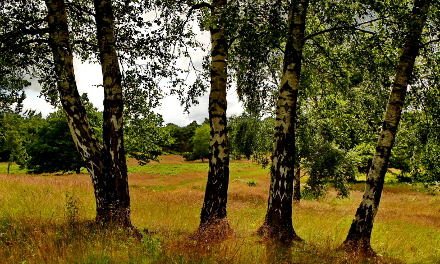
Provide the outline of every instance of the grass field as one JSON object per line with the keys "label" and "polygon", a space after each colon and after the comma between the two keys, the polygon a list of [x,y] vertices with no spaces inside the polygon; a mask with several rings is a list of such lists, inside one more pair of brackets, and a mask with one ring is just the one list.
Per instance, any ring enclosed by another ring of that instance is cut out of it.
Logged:
{"label": "grass field", "polygon": [[129,167],[129,179],[132,204],[132,223],[141,230],[144,236],[141,240],[129,235],[124,230],[103,230],[93,224],[94,210],[94,200],[89,175],[83,174],[57,175],[53,174],[31,175],[19,170],[17,166],[13,166],[11,175],[6,174],[6,164],[0,164],[0,263],[283,263],[440,263],[440,196],[420,191],[421,187],[392,183],[386,184],[373,232],[372,246],[381,257],[364,260],[335,250],[344,240],[357,207],[361,200],[363,185],[359,183],[353,185],[350,199],[337,199],[332,191],[324,198],[318,201],[305,200],[294,206],[293,218],[295,230],[307,242],[282,250],[262,241],[255,233],[263,221],[266,209],[269,181],[268,170],[247,161],[234,161],[231,165],[228,211],[229,222],[234,232],[232,237],[223,242],[206,244],[189,238],[198,226],[200,210],[202,205],[208,165],[200,162],[186,162],[179,156],[163,156],[160,163],[154,162],[142,167],[130,160]]}

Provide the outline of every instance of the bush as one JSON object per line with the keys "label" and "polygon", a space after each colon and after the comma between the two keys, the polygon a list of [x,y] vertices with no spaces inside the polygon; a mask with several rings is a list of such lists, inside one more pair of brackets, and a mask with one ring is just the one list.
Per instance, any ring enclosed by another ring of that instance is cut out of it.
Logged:
{"label": "bush", "polygon": [[333,143],[324,143],[315,148],[314,152],[308,157],[302,161],[304,165],[305,170],[309,176],[304,191],[304,197],[319,198],[324,196],[329,183],[333,183],[334,188],[338,191],[338,197],[344,198],[349,196],[349,186],[346,182],[355,180],[358,164],[357,153],[354,151],[346,151],[339,149],[337,145]]}
{"label": "bush", "polygon": [[58,111],[49,115],[39,128],[37,132],[36,138],[28,147],[27,153],[29,154],[30,158],[27,163],[27,167],[37,173],[42,173],[46,172],[50,173],[55,172],[63,172],[74,171],[78,173],[84,164],[76,149],[65,118],[62,112]]}
{"label": "bush", "polygon": [[258,183],[259,182],[253,179],[252,180],[248,180],[246,183],[248,186],[253,187],[251,186],[256,186]]}

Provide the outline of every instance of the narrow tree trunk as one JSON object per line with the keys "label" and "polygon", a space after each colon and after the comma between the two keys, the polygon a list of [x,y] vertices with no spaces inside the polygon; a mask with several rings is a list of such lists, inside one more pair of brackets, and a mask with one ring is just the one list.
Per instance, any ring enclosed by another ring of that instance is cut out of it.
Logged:
{"label": "narrow tree trunk", "polygon": [[[210,153],[208,179],[205,194],[204,202],[201,214],[200,230],[217,229],[225,229],[224,232],[228,233],[229,226],[226,218],[227,216],[227,195],[229,180],[229,160],[226,113],[227,105],[226,97],[227,83],[227,67],[228,45],[225,38],[222,24],[214,28],[210,28],[211,38],[211,55],[212,59],[211,66],[211,87],[209,99],[209,115],[211,131],[210,134]],[[227,0],[215,0],[211,3],[214,8],[212,11],[212,16],[223,16],[216,11],[223,6],[227,5]]]}
{"label": "narrow tree trunk", "polygon": [[130,213],[130,199],[128,185],[128,179],[126,161],[123,138],[123,108],[122,85],[122,77],[117,56],[114,32],[114,19],[111,0],[94,0],[95,11],[96,13],[97,35],[101,66],[102,68],[104,92],[103,133],[103,157],[105,165],[105,182],[101,187],[106,190],[106,195],[103,206],[98,212],[97,217],[104,222],[115,222],[124,226],[131,226]]}
{"label": "narrow tree trunk", "polygon": [[294,181],[293,183],[294,187],[293,201],[297,203],[299,203],[301,198],[301,194],[300,181],[301,177],[300,176],[300,172],[301,172],[299,164],[298,163],[295,167],[294,171],[295,171]]}
{"label": "narrow tree trunk", "polygon": [[[301,188],[300,183],[301,175],[300,162],[301,158],[300,155],[296,154],[296,159],[294,170],[294,176],[293,189],[294,187],[293,195],[293,199],[294,203],[299,203],[301,198]],[[295,133],[297,133],[298,122],[298,118],[296,116],[294,125],[295,127]],[[301,106],[297,105],[297,109],[298,108]]]}
{"label": "narrow tree trunk", "polygon": [[376,152],[367,176],[367,180],[362,202],[358,208],[347,237],[341,248],[351,251],[358,251],[364,254],[369,255],[374,254],[370,244],[371,235],[373,227],[374,219],[377,214],[384,182],[388,162],[400,119],[408,84],[414,68],[415,60],[418,54],[420,45],[420,38],[426,19],[431,0],[415,0],[408,32],[400,58],[391,91],[381,131],[378,140],[376,148]]}
{"label": "narrow tree trunk", "polygon": [[309,0],[299,0],[291,2],[289,18],[289,35],[286,47],[284,60],[283,75],[280,85],[279,97],[277,102],[276,115],[275,140],[271,169],[271,180],[268,203],[268,207],[264,223],[257,232],[261,235],[264,235],[284,243],[289,243],[294,240],[301,240],[294,230],[292,222],[292,204],[294,173],[295,159],[295,131],[296,107],[302,60],[302,52],[304,41],[304,37],[306,14]]}

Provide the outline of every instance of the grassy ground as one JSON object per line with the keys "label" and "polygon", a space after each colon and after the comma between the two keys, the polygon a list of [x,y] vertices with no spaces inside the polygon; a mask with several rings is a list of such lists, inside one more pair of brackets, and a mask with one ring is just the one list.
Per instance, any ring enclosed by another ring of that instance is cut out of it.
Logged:
{"label": "grassy ground", "polygon": [[207,163],[195,162],[184,162],[180,156],[164,156],[161,163],[154,163],[141,167],[131,160],[129,167],[129,178],[132,201],[132,222],[144,233],[144,238],[140,240],[120,230],[103,230],[93,225],[94,209],[94,199],[89,176],[85,174],[57,175],[28,175],[14,166],[11,174],[6,175],[6,164],[0,164],[0,263],[282,263],[440,263],[440,197],[420,192],[416,187],[402,184],[388,183],[385,188],[382,201],[373,232],[372,246],[382,257],[366,260],[335,251],[345,238],[356,209],[361,200],[363,187],[360,183],[352,185],[353,191],[349,199],[336,199],[334,193],[319,201],[303,201],[298,205],[294,205],[294,225],[297,232],[307,243],[294,245],[291,249],[280,249],[264,242],[254,233],[263,222],[266,207],[269,182],[268,171],[246,161],[232,162],[231,167],[231,176],[228,208],[229,222],[235,233],[231,238],[221,243],[207,244],[189,238],[198,226],[206,181]]}

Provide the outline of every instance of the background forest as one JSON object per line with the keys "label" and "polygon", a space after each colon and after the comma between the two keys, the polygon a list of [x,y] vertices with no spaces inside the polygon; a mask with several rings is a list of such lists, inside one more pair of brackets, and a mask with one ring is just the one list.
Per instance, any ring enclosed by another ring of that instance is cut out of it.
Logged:
{"label": "background forest", "polygon": [[[261,226],[254,228],[258,235],[275,243],[274,252],[290,259],[292,246],[305,241],[294,229],[295,201],[325,199],[330,192],[339,198],[348,198],[359,182],[366,183],[363,196],[345,240],[337,249],[376,261],[377,254],[371,245],[372,230],[387,176],[404,186],[409,185],[432,195],[438,195],[440,178],[439,77],[440,7],[438,1],[426,0],[396,1],[336,1],[331,0],[251,1],[214,0],[209,2],[170,0],[165,1],[59,0],[34,1],[6,0],[0,15],[0,161],[7,164],[5,174],[15,170],[16,163],[29,173],[87,172],[90,176],[96,207],[95,222],[109,230],[131,230],[131,235],[140,238],[148,234],[133,226],[129,176],[133,165],[128,162],[133,158],[145,168],[169,154],[183,156],[186,162],[206,159],[208,174],[200,217],[200,223],[192,237],[198,241],[226,240],[238,226],[231,227],[227,212],[230,169],[248,159],[269,170],[267,211]],[[208,118],[200,124],[195,121],[184,127],[164,123],[162,116],[154,110],[166,96],[177,95],[187,112],[205,93],[209,94]],[[103,110],[90,102],[87,93],[79,94],[75,76],[74,59],[101,65],[102,72]],[[42,86],[41,95],[59,110],[45,117],[32,110],[23,111],[24,89],[35,78]],[[227,90],[234,90],[244,109],[241,115],[227,115]],[[76,222],[76,200],[69,194],[67,198],[68,221]],[[198,39],[198,31],[209,32],[211,46],[205,48]],[[197,65],[193,59],[195,52],[204,54],[203,64]],[[257,185],[259,181],[248,179],[244,182],[249,187]],[[345,261],[337,256],[335,262]]]}

